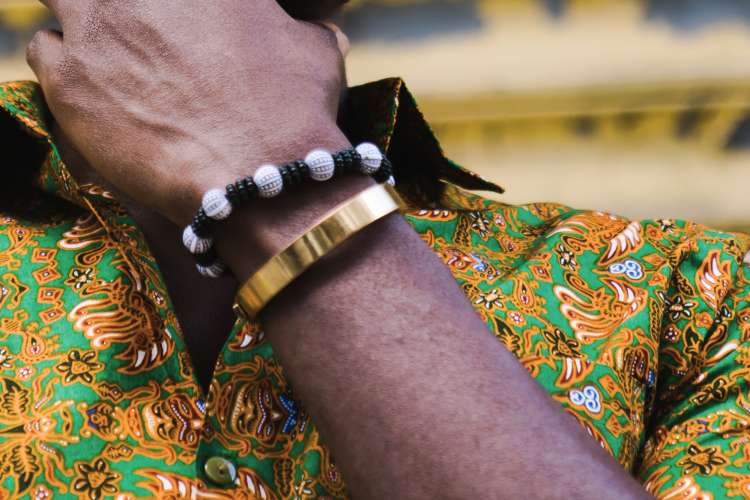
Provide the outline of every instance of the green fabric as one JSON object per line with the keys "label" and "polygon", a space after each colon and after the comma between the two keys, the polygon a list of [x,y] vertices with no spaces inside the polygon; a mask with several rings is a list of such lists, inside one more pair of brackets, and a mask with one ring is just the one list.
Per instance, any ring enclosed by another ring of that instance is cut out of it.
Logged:
{"label": "green fabric", "polygon": [[[208,395],[200,389],[159,269],[131,218],[110,195],[97,186],[77,184],[64,166],[48,133],[49,114],[36,84],[21,81],[0,86],[4,186],[0,186],[0,486],[0,497],[101,497],[347,498],[346,486],[310,418],[294,398],[260,325],[237,322],[221,353]],[[750,496],[750,405],[747,380],[750,369],[750,281],[742,261],[750,245],[746,235],[715,232],[689,222],[665,220],[632,221],[602,213],[581,211],[550,203],[513,206],[471,195],[461,188],[501,190],[446,160],[401,80],[387,80],[350,90],[349,115],[373,117],[368,123],[348,120],[347,131],[353,141],[370,139],[389,151],[402,195],[415,207],[404,216],[447,266],[489,328],[552,396],[610,453],[660,498],[721,498]],[[203,463],[219,455],[237,465],[237,482],[229,488],[216,487],[204,477]]]}

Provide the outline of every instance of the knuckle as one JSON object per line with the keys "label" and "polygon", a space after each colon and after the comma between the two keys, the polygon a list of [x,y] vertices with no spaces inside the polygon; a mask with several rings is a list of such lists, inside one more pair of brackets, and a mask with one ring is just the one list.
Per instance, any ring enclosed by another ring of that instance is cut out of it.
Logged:
{"label": "knuckle", "polygon": [[338,50],[338,40],[336,32],[332,29],[326,26],[320,26],[319,32],[325,45],[328,50]]}
{"label": "knuckle", "polygon": [[342,63],[342,53],[339,46],[339,41],[336,33],[327,27],[315,25],[316,35],[315,37],[316,43],[311,44],[315,53],[314,59],[317,63],[319,69],[330,76],[336,75],[340,71],[340,67]]}
{"label": "knuckle", "polygon": [[44,41],[46,37],[46,33],[42,31],[37,31],[33,36],[26,48],[26,59],[29,64],[33,67],[37,62],[40,58],[44,45]]}
{"label": "knuckle", "polygon": [[56,96],[60,93],[62,81],[62,76],[61,65],[62,61],[58,60],[59,55],[56,50],[55,44],[59,43],[54,33],[42,30],[35,33],[26,48],[26,58],[29,65],[34,71],[43,87],[46,97]]}
{"label": "knuckle", "polygon": [[334,30],[324,23],[320,22],[302,22],[297,24],[297,29],[301,29],[302,35],[307,41],[307,45],[317,52],[333,50],[337,45],[337,38]]}

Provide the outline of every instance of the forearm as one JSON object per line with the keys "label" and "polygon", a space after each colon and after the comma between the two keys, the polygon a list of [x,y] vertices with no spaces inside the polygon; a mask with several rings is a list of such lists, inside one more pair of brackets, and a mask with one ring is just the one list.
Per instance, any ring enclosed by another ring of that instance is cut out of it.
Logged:
{"label": "forearm", "polygon": [[[271,303],[262,316],[264,328],[298,395],[314,418],[356,498],[390,498],[397,492],[399,498],[552,497],[601,498],[605,492],[623,498],[647,495],[529,376],[515,358],[490,334],[445,267],[400,216],[392,216],[365,230],[310,270]],[[295,210],[279,210],[291,227],[300,227],[364,187],[366,180],[350,178],[299,194]],[[242,280],[258,262],[248,265],[238,245],[230,245],[226,237],[222,250]],[[264,232],[257,217],[245,222],[240,215],[232,224],[233,241],[241,241],[244,226],[254,239]],[[277,238],[271,246],[286,243]]]}

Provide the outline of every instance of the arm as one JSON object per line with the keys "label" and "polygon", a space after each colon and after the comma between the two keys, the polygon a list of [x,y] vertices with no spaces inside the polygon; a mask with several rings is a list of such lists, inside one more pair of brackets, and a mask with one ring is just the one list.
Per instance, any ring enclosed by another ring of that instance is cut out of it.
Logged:
{"label": "arm", "polygon": [[[386,498],[397,492],[399,498],[515,496],[634,497],[645,494],[538,386],[488,332],[443,266],[402,219],[394,216],[369,228],[300,279],[271,305],[264,315],[267,333],[297,390],[322,430],[357,497]],[[321,27],[293,22],[269,0],[216,3],[215,16],[197,16],[188,3],[178,16],[163,2],[100,3],[80,0],[49,0],[66,33],[42,32],[31,46],[30,57],[57,120],[89,162],[115,186],[182,225],[197,206],[201,192],[247,173],[247,166],[299,157],[315,146],[336,149],[347,144],[334,122],[341,83],[340,58],[330,37]],[[220,251],[241,280],[334,204],[361,190],[368,180],[353,178],[252,207],[252,214],[238,214],[220,237]]]}
{"label": "arm", "polygon": [[[308,408],[343,471],[355,498],[390,498],[398,491],[398,498],[555,498],[562,495],[577,498],[636,498],[648,495],[552,400],[487,329],[445,267],[400,216],[394,216],[369,228],[298,280],[269,306],[263,317],[265,329],[295,389]],[[243,242],[226,239],[224,254],[242,279],[248,274],[247,259],[242,259]],[[348,187],[331,185],[330,198],[340,198]],[[333,200],[319,200],[314,212],[323,213]],[[253,227],[258,222],[235,220],[237,227]]]}

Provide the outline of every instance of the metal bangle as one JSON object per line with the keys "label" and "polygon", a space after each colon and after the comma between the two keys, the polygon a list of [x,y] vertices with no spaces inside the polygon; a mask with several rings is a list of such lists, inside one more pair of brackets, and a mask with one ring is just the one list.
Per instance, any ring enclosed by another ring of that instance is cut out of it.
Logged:
{"label": "metal bangle", "polygon": [[253,320],[271,300],[312,265],[362,229],[404,206],[403,202],[393,188],[386,184],[381,184],[367,189],[334,209],[320,222],[286,248],[263,265],[239,290],[235,298],[234,310],[237,315],[247,320]]}

